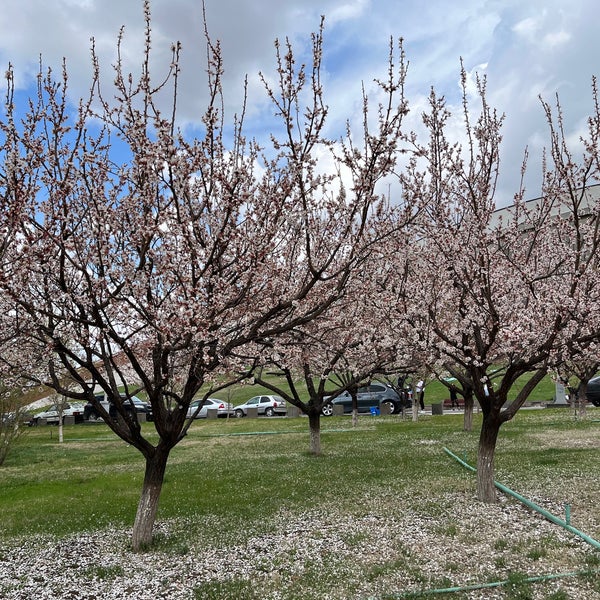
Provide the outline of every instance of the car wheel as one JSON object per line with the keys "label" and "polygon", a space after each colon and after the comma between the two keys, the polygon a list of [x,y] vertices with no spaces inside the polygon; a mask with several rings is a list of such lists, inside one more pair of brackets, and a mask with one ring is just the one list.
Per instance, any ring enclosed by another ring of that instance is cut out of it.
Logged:
{"label": "car wheel", "polygon": [[244,417],[244,413],[243,410],[239,409],[236,409],[235,411],[235,415],[237,418],[241,418]]}
{"label": "car wheel", "polygon": [[327,403],[329,404],[324,405],[321,411],[323,416],[332,416],[333,414],[333,406],[331,403]]}
{"label": "car wheel", "polygon": [[275,415],[274,411],[272,407],[267,407],[265,411],[265,415],[268,417],[271,417]]}
{"label": "car wheel", "polygon": [[393,401],[389,400],[388,400],[381,403],[383,407],[383,405],[389,406],[389,414],[394,414],[398,412],[399,412],[399,410],[397,406]]}

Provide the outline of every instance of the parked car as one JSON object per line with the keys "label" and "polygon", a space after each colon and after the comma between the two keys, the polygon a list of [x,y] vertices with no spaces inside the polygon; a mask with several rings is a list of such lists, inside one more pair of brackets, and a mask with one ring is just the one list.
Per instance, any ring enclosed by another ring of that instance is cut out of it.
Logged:
{"label": "parked car", "polygon": [[[217,417],[221,418],[225,418],[229,415],[235,415],[233,404],[222,401],[218,399],[209,398],[204,401],[204,404],[195,416],[196,419],[201,418],[207,418],[209,409],[213,410],[217,409]],[[193,417],[201,402],[201,400],[195,400],[189,406],[186,417],[191,418]]]}
{"label": "parked car", "polygon": [[252,398],[243,404],[239,405],[235,407],[235,416],[239,418],[247,416],[248,408],[257,408],[258,415],[265,415],[269,417],[273,416],[277,414],[281,415],[285,415],[287,410],[284,399],[276,395],[260,395]]}
{"label": "parked car", "polygon": [[129,400],[125,402],[125,407],[133,405],[137,414],[145,413],[146,417],[146,421],[153,421],[153,415],[152,408],[151,404],[142,400],[136,396],[132,396]]}
{"label": "parked car", "polygon": [[587,400],[597,407],[600,407],[600,376],[589,380],[587,386]]}
{"label": "parked car", "polygon": [[20,424],[27,424],[31,425],[31,421],[34,416],[31,412],[27,411],[19,410],[17,411],[3,412],[5,413],[0,412],[0,427],[12,426],[17,418]]}
{"label": "parked car", "polygon": [[[135,410],[136,414],[145,414],[147,422],[153,420],[152,406],[148,403],[143,401],[136,396],[132,396],[127,400],[125,395],[121,395],[124,401],[124,405],[125,409],[131,411]],[[92,402],[90,402],[85,405],[83,415],[83,420],[100,420],[102,417]],[[106,400],[104,395],[102,394],[95,397],[109,414],[111,416],[116,416],[117,412],[116,408],[113,404]]]}
{"label": "parked car", "polygon": [[[401,412],[402,408],[411,406],[412,404],[410,397],[407,393],[402,397],[389,385],[378,381],[374,381],[358,388],[357,395],[358,412],[369,412],[373,407],[381,409],[381,405],[389,405],[389,414],[395,414]],[[352,398],[349,392],[345,391],[323,406],[322,413],[325,416],[331,416],[334,411],[334,405],[342,405],[345,413],[352,413]]]}
{"label": "parked car", "polygon": [[[54,405],[49,408],[32,416],[29,422],[29,426],[38,425],[39,419],[45,419],[47,424],[58,424],[60,412],[57,405]],[[74,423],[81,423],[84,419],[84,405],[80,403],[73,403],[71,404],[64,404],[62,411],[62,419],[64,424],[65,417],[71,416],[74,417]]]}

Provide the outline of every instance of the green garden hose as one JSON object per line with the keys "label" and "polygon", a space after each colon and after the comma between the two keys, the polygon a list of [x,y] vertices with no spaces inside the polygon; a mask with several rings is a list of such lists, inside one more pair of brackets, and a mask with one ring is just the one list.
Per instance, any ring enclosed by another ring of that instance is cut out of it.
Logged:
{"label": "green garden hose", "polygon": [[[494,482],[497,488],[513,497],[532,509],[538,512],[552,522],[559,525],[575,535],[580,537],[595,548],[600,549],[600,543],[589,536],[571,526],[569,522],[570,518],[568,509],[566,519],[562,519],[550,513],[521,495],[498,482]],[[417,598],[432,595],[465,592],[511,585],[514,581],[508,580],[435,589],[405,592],[384,595],[386,599],[394,599]],[[526,577],[519,580],[519,583],[532,583],[570,577],[582,576],[600,573],[600,570],[589,571],[584,571]],[[446,448],[443,449],[446,453],[472,472],[476,472],[475,468]]]}
{"label": "green garden hose", "polygon": [[[535,511],[539,513],[552,522],[564,528],[575,535],[581,538],[595,548],[600,550],[600,542],[594,539],[570,525],[569,518],[563,519],[557,517],[531,501],[500,483],[494,482],[496,487],[505,493],[513,497]],[[445,452],[464,466],[473,471],[477,470],[458,457],[448,449],[444,448]]]}

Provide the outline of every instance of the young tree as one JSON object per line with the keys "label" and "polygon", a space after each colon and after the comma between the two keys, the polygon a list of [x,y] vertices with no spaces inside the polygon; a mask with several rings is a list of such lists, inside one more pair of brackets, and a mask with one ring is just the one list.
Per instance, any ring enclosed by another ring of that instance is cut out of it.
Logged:
{"label": "young tree", "polygon": [[[375,271],[377,306],[370,309],[378,314],[393,337],[393,346],[395,354],[394,370],[399,370],[403,376],[399,391],[402,395],[406,394],[405,388],[409,389],[412,400],[412,420],[418,421],[421,393],[424,387],[417,394],[417,383],[426,380],[433,371],[430,366],[431,338],[430,326],[427,316],[415,302],[415,295],[420,294],[418,289],[423,284],[414,265],[415,248],[422,242],[413,221],[407,222],[396,215],[391,216],[390,221],[397,224],[384,252],[380,253],[371,268]],[[421,217],[427,199],[419,194],[414,194],[405,186],[403,198],[414,207],[415,220]]]}
{"label": "young tree", "polygon": [[[353,397],[354,413],[356,409],[356,395],[359,384],[369,379],[376,373],[386,369],[395,358],[394,345],[387,331],[378,320],[378,312],[373,307],[372,288],[364,285],[368,278],[365,271],[355,271],[349,282],[344,295],[324,314],[301,327],[297,327],[274,340],[260,351],[261,365],[253,371],[255,381],[281,396],[289,403],[299,408],[308,418],[311,454],[318,456],[321,452],[320,424],[323,408],[343,392],[348,391]],[[265,368],[271,371],[275,368],[284,377],[282,385],[261,376]],[[300,395],[300,381],[308,392],[307,400]]]}
{"label": "young tree", "polygon": [[20,436],[24,433],[25,429],[24,419],[26,412],[15,392],[4,388],[4,386],[0,386],[0,467],[4,464],[7,456],[13,446]]}
{"label": "young tree", "polygon": [[[55,406],[58,413],[58,437],[59,443],[64,443],[64,411],[69,405],[69,396],[66,392],[61,394],[54,394],[53,401],[53,405]],[[78,386],[77,381],[73,381],[71,377],[66,376],[62,378],[61,387],[65,390],[72,390],[74,389],[78,391]]]}
{"label": "young tree", "polygon": [[[500,129],[502,121],[486,102],[485,81],[478,81],[481,114],[473,125],[464,92],[464,122],[468,144],[465,151],[446,137],[449,115],[444,99],[430,94],[430,113],[423,117],[431,135],[429,145],[417,147],[417,157],[426,161],[426,176],[417,167],[417,158],[410,165],[406,180],[410,188],[429,197],[431,210],[422,224],[422,241],[414,247],[413,277],[417,310],[427,315],[434,337],[431,358],[456,367],[453,374],[474,391],[483,413],[477,463],[477,493],[480,500],[492,502],[496,499],[493,473],[495,447],[501,425],[513,418],[534,388],[563,353],[574,336],[598,337],[597,319],[598,203],[585,202],[588,187],[598,176],[598,107],[590,123],[589,137],[585,142],[585,155],[579,163],[568,151],[559,110],[558,125],[546,106],[551,135],[552,170],[545,170],[542,196],[533,207],[522,201],[524,189],[516,195],[514,208],[499,220],[495,210],[495,184],[499,166]],[[518,378],[529,373],[528,381],[511,401],[508,394]]]}
{"label": "young tree", "polygon": [[[282,122],[282,136],[272,136],[269,150],[243,137],[243,114],[228,127],[221,106],[221,49],[207,37],[209,103],[203,118],[204,136],[190,139],[176,128],[179,45],[174,46],[171,71],[157,84],[149,73],[151,36],[149,8],[146,2],[146,42],[140,77],[126,75],[119,57],[115,66],[114,99],[105,94],[95,57],[90,96],[72,114],[67,98],[67,70],[58,81],[50,71],[39,76],[38,94],[22,112],[14,105],[12,75],[9,69],[6,116],[2,122],[2,151],[0,185],[11,215],[17,212],[18,240],[7,247],[0,261],[0,293],[11,310],[1,316],[11,339],[35,358],[20,373],[75,400],[90,401],[117,435],[142,453],[145,459],[145,475],[132,535],[134,551],[150,544],[169,452],[185,435],[191,421],[185,419],[188,407],[200,388],[214,390],[239,378],[216,379],[237,371],[257,340],[271,340],[312,322],[342,296],[351,272],[360,265],[357,251],[374,201],[374,184],[392,170],[405,104],[399,95],[405,78],[402,65],[398,84],[390,64],[391,81],[380,84],[387,102],[380,107],[376,133],[362,132],[363,150],[355,147],[349,126],[341,157],[323,134],[327,115],[321,80],[322,30],[313,36],[312,67],[297,66],[292,48],[277,45],[278,87],[266,89]],[[142,389],[152,406],[158,442],[152,442],[127,406],[128,398]],[[116,418],[104,410],[94,394],[99,387],[116,409]],[[318,155],[330,154],[334,165],[330,173],[319,174]],[[8,369],[20,369],[9,348],[3,348],[1,359]],[[342,169],[352,171],[353,189],[345,190]],[[63,384],[65,374],[78,383],[78,391]],[[167,110],[161,107],[170,88],[172,101]]]}
{"label": "young tree", "polygon": [[557,376],[568,385],[568,389],[570,394],[571,406],[577,416],[583,419],[587,418],[587,393],[588,381],[596,375],[600,367],[600,357],[598,353],[598,344],[594,342],[580,343],[576,343],[576,350],[569,349],[568,358],[557,365]]}

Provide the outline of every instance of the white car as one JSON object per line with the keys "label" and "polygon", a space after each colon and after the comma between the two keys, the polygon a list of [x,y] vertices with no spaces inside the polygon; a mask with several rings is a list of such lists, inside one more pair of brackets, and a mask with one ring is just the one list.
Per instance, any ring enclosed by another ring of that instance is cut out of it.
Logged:
{"label": "white car", "polygon": [[[40,419],[45,419],[47,424],[58,424],[59,420],[59,412],[58,407],[55,405],[35,415],[31,418],[29,425],[37,425]],[[75,403],[71,404],[65,404],[62,411],[63,423],[66,416],[73,416],[76,423],[83,421],[84,409],[84,405],[80,403]]]}
{"label": "white car", "polygon": [[269,417],[276,415],[276,414],[285,415],[287,410],[285,400],[279,396],[275,395],[260,395],[252,398],[243,404],[239,405],[235,407],[235,416],[239,418],[246,416],[249,408],[257,408],[257,415],[265,415]]}
{"label": "white car", "polygon": [[191,403],[186,414],[186,418],[207,418],[209,409],[216,409],[218,417],[223,418],[234,414],[234,408],[232,404],[213,398],[209,398],[204,401],[204,404],[196,414],[196,412],[202,400],[196,400]]}

